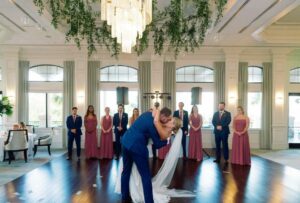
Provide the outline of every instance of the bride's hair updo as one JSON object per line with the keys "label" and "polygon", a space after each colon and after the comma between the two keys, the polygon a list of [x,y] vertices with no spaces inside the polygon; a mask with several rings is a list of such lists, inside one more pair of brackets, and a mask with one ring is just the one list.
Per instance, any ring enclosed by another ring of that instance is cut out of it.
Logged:
{"label": "bride's hair updo", "polygon": [[177,118],[178,117],[173,117],[174,129],[173,127],[173,132],[175,135],[182,126],[182,122],[181,119]]}

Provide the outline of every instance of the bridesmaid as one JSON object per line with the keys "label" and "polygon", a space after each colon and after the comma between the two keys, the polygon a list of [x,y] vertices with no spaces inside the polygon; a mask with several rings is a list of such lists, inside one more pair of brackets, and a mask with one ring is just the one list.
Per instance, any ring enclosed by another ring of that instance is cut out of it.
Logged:
{"label": "bridesmaid", "polygon": [[189,120],[190,125],[189,140],[189,150],[188,155],[190,159],[195,159],[199,162],[200,160],[201,162],[203,158],[202,145],[202,134],[201,130],[203,123],[202,117],[201,114],[198,113],[198,108],[195,104],[192,108],[192,109]]}
{"label": "bridesmaid", "polygon": [[89,105],[85,116],[84,118],[85,134],[85,157],[89,159],[90,158],[98,158],[97,139],[97,117],[94,112],[94,107],[91,105]]}
{"label": "bridesmaid", "polygon": [[250,148],[248,133],[249,123],[249,119],[245,114],[244,116],[244,111],[242,107],[238,105],[237,110],[237,114],[234,118],[233,123],[233,128],[234,134],[233,132],[232,150],[231,163],[235,164],[244,165],[251,165],[251,161]]}
{"label": "bridesmaid", "polygon": [[134,107],[132,116],[129,121],[129,126],[131,126],[135,120],[139,117],[139,109],[137,108],[135,108]]}
{"label": "bridesmaid", "polygon": [[159,149],[158,150],[158,158],[161,159],[165,159],[165,158],[171,147],[171,138],[170,140],[169,138],[168,143],[166,146],[162,147]]}
{"label": "bridesmaid", "polygon": [[107,107],[105,109],[105,116],[102,117],[100,121],[101,128],[101,132],[100,151],[100,159],[106,158],[111,159],[113,158],[113,140],[112,127],[113,125],[112,118],[110,115],[110,109],[111,108]]}

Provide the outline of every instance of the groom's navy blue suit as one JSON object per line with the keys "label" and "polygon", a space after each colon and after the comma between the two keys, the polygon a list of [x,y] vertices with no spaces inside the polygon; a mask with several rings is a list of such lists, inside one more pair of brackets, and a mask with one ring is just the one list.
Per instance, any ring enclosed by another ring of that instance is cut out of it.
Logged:
{"label": "groom's navy blue suit", "polygon": [[156,148],[160,148],[166,145],[168,141],[161,141],[158,133],[154,125],[154,119],[151,112],[146,112],[141,115],[126,132],[123,136],[121,141],[123,146],[123,169],[121,179],[121,185],[122,199],[124,200],[129,199],[129,181],[132,167],[133,163],[135,163],[140,174],[142,180],[144,195],[145,203],[153,203],[153,193],[152,188],[151,175],[148,160],[149,156],[147,146],[149,138],[151,138]]}

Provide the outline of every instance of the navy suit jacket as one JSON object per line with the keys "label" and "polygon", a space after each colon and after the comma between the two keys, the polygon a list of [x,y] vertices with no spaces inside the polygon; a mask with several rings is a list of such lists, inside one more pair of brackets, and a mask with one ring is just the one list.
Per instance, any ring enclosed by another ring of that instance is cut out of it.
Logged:
{"label": "navy suit jacket", "polygon": [[158,149],[166,145],[167,144],[167,140],[161,140],[157,130],[155,126],[154,125],[154,119],[151,112],[146,112],[139,116],[135,121],[133,124],[126,132],[123,136],[122,140],[122,144],[126,149],[146,158],[149,156],[147,146],[149,138],[151,138],[153,142],[153,145]]}
{"label": "navy suit jacket", "polygon": [[[230,134],[229,125],[231,121],[231,113],[227,111],[224,111],[220,120],[219,116],[219,111],[217,111],[216,113],[215,111],[212,121],[212,123],[214,127],[214,133],[217,134]],[[222,126],[222,131],[217,130],[217,126],[219,125]]]}
{"label": "navy suit jacket", "polygon": [[[184,131],[188,131],[188,127],[189,121],[188,112],[184,110],[183,111],[183,123],[182,130],[184,134]],[[179,115],[179,110],[175,110],[177,111],[174,111],[173,116],[174,117],[180,118]]]}
{"label": "navy suit jacket", "polygon": [[[121,131],[125,132],[127,130],[128,120],[128,114],[123,112],[122,114],[121,125],[121,126],[123,130]],[[113,117],[114,132],[117,133],[120,131],[116,128],[118,127],[120,122],[119,113],[115,113]]]}
{"label": "navy suit jacket", "polygon": [[[82,135],[81,126],[82,128],[82,120],[81,116],[77,115],[76,118],[75,122],[74,124],[73,115],[71,115],[67,117],[66,123],[68,130],[68,135]],[[72,129],[76,129],[76,134],[72,133],[71,130]]]}

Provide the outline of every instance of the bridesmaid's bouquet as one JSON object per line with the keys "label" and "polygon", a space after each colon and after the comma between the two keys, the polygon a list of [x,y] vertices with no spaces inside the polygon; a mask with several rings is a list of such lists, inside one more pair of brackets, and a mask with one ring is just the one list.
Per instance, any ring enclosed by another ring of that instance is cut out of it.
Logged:
{"label": "bridesmaid's bouquet", "polygon": [[7,96],[3,96],[1,100],[0,101],[0,116],[3,117],[1,116],[5,115],[9,116],[13,114],[13,107],[9,100]]}

